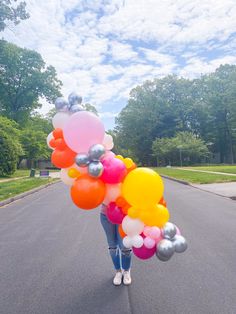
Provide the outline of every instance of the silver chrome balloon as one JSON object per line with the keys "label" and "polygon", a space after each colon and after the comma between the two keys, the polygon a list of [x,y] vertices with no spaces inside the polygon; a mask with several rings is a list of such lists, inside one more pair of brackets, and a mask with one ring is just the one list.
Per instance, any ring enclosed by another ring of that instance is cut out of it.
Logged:
{"label": "silver chrome balloon", "polygon": [[162,230],[162,233],[164,238],[170,240],[176,235],[177,229],[176,231],[176,227],[173,223],[167,222],[164,226]]}
{"label": "silver chrome balloon", "polygon": [[[160,241],[157,246],[157,254],[156,252],[157,257],[163,261],[171,258],[175,251],[175,248],[173,244],[170,240],[164,239]],[[162,258],[164,259],[161,259]]]}
{"label": "silver chrome balloon", "polygon": [[179,253],[183,253],[187,248],[187,243],[186,239],[182,236],[181,235],[177,235],[171,240],[174,242],[172,242],[174,246],[175,250],[175,252]]}
{"label": "silver chrome balloon", "polygon": [[91,146],[88,153],[89,157],[89,159],[95,161],[99,161],[101,157],[105,154],[105,149],[103,145],[99,144],[94,144],[96,145]]}
{"label": "silver chrome balloon", "polygon": [[165,257],[161,255],[157,252],[156,255],[158,259],[164,262],[169,260],[171,257]]}
{"label": "silver chrome balloon", "polygon": [[92,177],[96,177],[97,178],[101,176],[103,172],[104,169],[102,163],[98,161],[92,161],[94,162],[90,162],[88,168],[88,172]]}
{"label": "silver chrome balloon", "polygon": [[55,107],[57,111],[67,111],[69,106],[69,103],[62,97],[60,97],[56,99],[55,103]]}
{"label": "silver chrome balloon", "polygon": [[77,154],[75,158],[75,162],[78,166],[83,167],[87,167],[89,163],[89,159],[87,154]]}
{"label": "silver chrome balloon", "polygon": [[80,111],[86,110],[80,105],[74,105],[70,107],[69,111],[73,113]]}
{"label": "silver chrome balloon", "polygon": [[82,102],[82,97],[76,93],[72,92],[68,97],[68,99],[70,107],[74,106],[75,105],[81,104]]}

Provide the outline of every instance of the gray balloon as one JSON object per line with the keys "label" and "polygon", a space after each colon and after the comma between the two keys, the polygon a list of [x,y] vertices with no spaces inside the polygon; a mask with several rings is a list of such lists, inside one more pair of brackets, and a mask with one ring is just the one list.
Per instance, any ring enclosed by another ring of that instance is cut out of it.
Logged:
{"label": "gray balloon", "polygon": [[81,104],[82,102],[82,97],[79,95],[73,92],[68,96],[68,99],[70,107],[74,106],[75,105]]}
{"label": "gray balloon", "polygon": [[88,166],[89,162],[89,159],[87,154],[77,154],[75,158],[75,162],[78,166],[83,167],[84,167]]}
{"label": "gray balloon", "polygon": [[164,262],[168,261],[171,257],[172,256],[168,257],[165,257],[159,254],[159,252],[157,252],[156,255],[158,259]]}
{"label": "gray balloon", "polygon": [[174,244],[175,252],[179,253],[183,253],[187,248],[187,243],[186,239],[182,236],[180,235],[176,235],[172,240],[173,246]]}
{"label": "gray balloon", "polygon": [[90,160],[97,161],[99,161],[101,157],[105,154],[105,149],[103,145],[99,144],[96,144],[90,147],[88,155],[89,155]]}
{"label": "gray balloon", "polygon": [[80,111],[86,110],[80,105],[74,105],[70,107],[69,111],[73,113]]}
{"label": "gray balloon", "polygon": [[166,239],[164,239],[160,241],[157,246],[157,256],[160,260],[160,257],[164,259],[161,260],[167,259],[170,259],[174,253],[175,252],[175,248],[173,243],[170,241]]}
{"label": "gray balloon", "polygon": [[176,235],[177,229],[176,231],[176,227],[173,223],[167,222],[164,226],[162,231],[163,235],[164,238],[170,240]]}
{"label": "gray balloon", "polygon": [[104,169],[102,163],[98,161],[92,161],[94,162],[90,162],[88,168],[88,172],[92,177],[96,177],[97,178],[101,176],[103,172]]}
{"label": "gray balloon", "polygon": [[67,111],[69,106],[69,103],[62,97],[60,97],[56,99],[55,103],[55,107],[57,111]]}

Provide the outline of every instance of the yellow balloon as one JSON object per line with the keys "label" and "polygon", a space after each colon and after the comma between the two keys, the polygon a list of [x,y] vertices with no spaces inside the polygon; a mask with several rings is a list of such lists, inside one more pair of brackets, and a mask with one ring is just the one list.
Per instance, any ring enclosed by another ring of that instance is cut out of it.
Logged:
{"label": "yellow balloon", "polygon": [[81,174],[78,170],[74,168],[70,168],[68,171],[68,176],[72,178],[76,178],[80,176]]}
{"label": "yellow balloon", "polygon": [[123,161],[127,169],[131,168],[132,167],[134,163],[132,159],[130,158],[125,158]]}
{"label": "yellow balloon", "polygon": [[163,194],[164,190],[164,186],[161,177],[154,171],[148,168],[136,168],[129,173],[126,177],[123,183],[122,188],[122,196],[126,199],[128,203],[137,208],[147,209],[148,207],[152,207],[159,202]]}
{"label": "yellow balloon", "polygon": [[124,161],[124,157],[121,155],[116,155],[115,158],[120,159],[122,161]]}
{"label": "yellow balloon", "polygon": [[139,209],[134,207],[130,207],[128,210],[128,216],[131,218],[135,219],[139,219],[147,226],[156,226],[160,228],[161,228],[168,222],[169,218],[169,212],[167,208],[162,205],[157,204],[147,209]]}

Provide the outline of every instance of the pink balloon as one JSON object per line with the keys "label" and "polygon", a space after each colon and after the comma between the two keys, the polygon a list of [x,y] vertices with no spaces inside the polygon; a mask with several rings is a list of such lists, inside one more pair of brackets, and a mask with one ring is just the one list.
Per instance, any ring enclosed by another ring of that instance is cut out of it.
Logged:
{"label": "pink balloon", "polygon": [[137,248],[133,247],[133,251],[134,255],[143,260],[151,258],[155,253],[156,251],[156,246],[152,247],[154,248],[149,249],[147,248],[143,245],[141,248]]}
{"label": "pink balloon", "polygon": [[161,235],[161,230],[157,227],[152,227],[149,234],[150,237],[155,240],[159,239]]}
{"label": "pink balloon", "polygon": [[181,235],[181,233],[178,227],[175,225],[176,229],[176,233],[177,235]]}
{"label": "pink balloon", "polygon": [[114,201],[107,206],[107,217],[111,223],[116,224],[121,224],[125,216],[122,211],[116,204]]}
{"label": "pink balloon", "polygon": [[100,178],[103,182],[111,184],[113,184],[121,182],[127,173],[126,167],[122,161],[116,158],[104,158],[102,161],[102,162],[104,169],[102,176]]}
{"label": "pink balloon", "polygon": [[105,130],[103,124],[99,118],[94,114],[90,112],[85,111],[81,111],[73,114],[69,119],[65,125],[63,129],[63,133],[66,144],[74,151],[78,153],[87,153],[90,147],[95,144],[102,143],[104,138]]}
{"label": "pink balloon", "polygon": [[153,246],[154,248],[156,244],[155,240],[149,237],[146,237],[144,240],[144,246],[149,249],[153,248]]}
{"label": "pink balloon", "polygon": [[143,233],[146,237],[149,236],[150,232],[152,227],[148,226],[145,226]]}
{"label": "pink balloon", "polygon": [[101,160],[106,159],[108,159],[113,157],[116,155],[111,151],[106,151],[105,155],[101,158]]}

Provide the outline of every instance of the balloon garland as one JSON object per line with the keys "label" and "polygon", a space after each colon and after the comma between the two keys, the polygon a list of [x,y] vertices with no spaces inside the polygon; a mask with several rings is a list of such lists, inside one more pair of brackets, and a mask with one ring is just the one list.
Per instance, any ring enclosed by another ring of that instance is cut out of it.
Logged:
{"label": "balloon garland", "polygon": [[106,204],[106,214],[110,222],[119,225],[119,232],[125,247],[133,249],[133,253],[139,258],[144,260],[150,258],[155,254],[160,261],[168,261],[175,253],[183,253],[187,248],[187,243],[177,226],[169,221],[169,212],[165,201],[163,197],[164,187],[161,177],[152,169],[141,167],[137,167],[131,158],[125,158],[112,152],[113,142],[112,135],[106,134],[102,121],[94,114],[84,110],[82,103],[82,97],[72,92],[67,101],[62,98],[58,98],[55,103],[57,112],[52,120],[54,131],[47,136],[47,144],[52,150],[51,161],[56,167],[61,168],[60,176],[62,181],[67,185],[71,186],[71,198],[75,205],[84,210],[91,210],[102,204]]}

